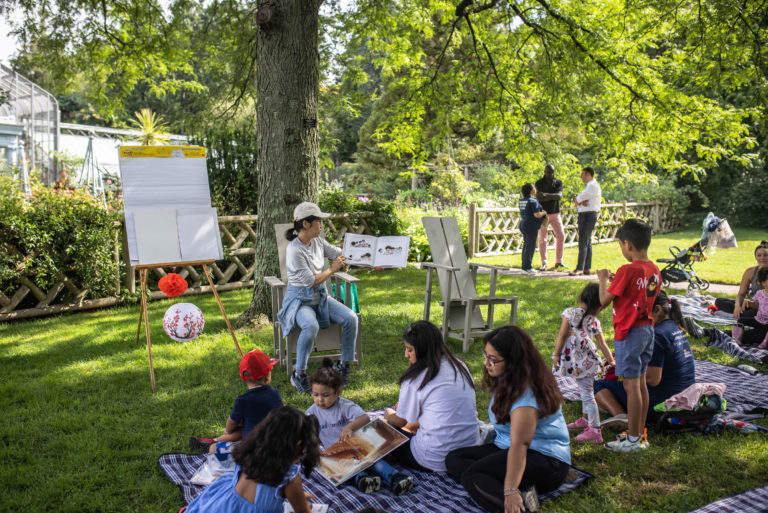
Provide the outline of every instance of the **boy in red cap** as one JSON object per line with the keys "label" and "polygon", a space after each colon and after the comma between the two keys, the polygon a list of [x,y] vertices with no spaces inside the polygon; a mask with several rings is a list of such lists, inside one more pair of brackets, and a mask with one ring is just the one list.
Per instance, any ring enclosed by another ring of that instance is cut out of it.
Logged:
{"label": "boy in red cap", "polygon": [[284,405],[279,391],[268,385],[271,381],[271,371],[279,360],[271,359],[258,348],[245,354],[242,358],[239,366],[241,379],[247,383],[248,391],[236,398],[232,411],[227,419],[224,433],[216,438],[210,438],[190,437],[190,449],[214,453],[217,445],[222,444],[220,451],[230,449],[231,442],[236,442],[244,438],[271,411]]}

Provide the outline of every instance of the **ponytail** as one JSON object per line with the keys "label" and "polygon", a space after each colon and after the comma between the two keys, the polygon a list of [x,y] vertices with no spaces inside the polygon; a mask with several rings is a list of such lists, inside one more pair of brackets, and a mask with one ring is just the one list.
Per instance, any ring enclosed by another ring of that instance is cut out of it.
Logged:
{"label": "ponytail", "polygon": [[294,240],[298,235],[300,231],[304,229],[303,222],[306,221],[311,224],[311,223],[320,218],[315,216],[308,216],[308,217],[293,221],[293,227],[289,229],[285,232],[285,238],[289,241]]}
{"label": "ponytail", "polygon": [[671,318],[676,325],[682,330],[687,332],[682,312],[678,301],[674,299],[669,299],[665,291],[661,290],[657,295],[653,306],[659,306],[669,318]]}

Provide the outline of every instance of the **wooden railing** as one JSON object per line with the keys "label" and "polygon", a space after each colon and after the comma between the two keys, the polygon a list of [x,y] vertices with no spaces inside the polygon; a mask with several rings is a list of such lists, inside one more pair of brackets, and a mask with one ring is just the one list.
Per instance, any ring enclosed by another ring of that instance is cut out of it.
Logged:
{"label": "wooden railing", "polygon": [[[520,216],[518,208],[480,208],[470,204],[468,214],[468,245],[470,258],[482,256],[514,254],[522,251],[523,239],[519,226]],[[593,240],[600,242],[615,240],[616,233],[624,220],[630,217],[638,217],[647,221],[652,227],[654,233],[665,233],[681,228],[684,223],[681,216],[671,216],[669,204],[657,202],[635,203],[617,203],[603,204],[593,235]],[[565,246],[574,246],[578,244],[577,212],[574,207],[561,208],[561,219],[565,234]],[[554,247],[555,241],[551,227],[548,231],[548,246]]]}
{"label": "wooden railing", "polygon": [[[122,303],[121,293],[125,290],[130,293],[136,293],[136,274],[130,266],[124,226],[121,221],[114,224],[113,253],[117,271],[114,277],[114,292],[112,296],[96,298],[89,297],[87,284],[77,283],[63,274],[56,284],[47,290],[40,288],[31,277],[22,275],[14,280],[15,290],[10,296],[0,293],[0,322],[49,315],[69,311],[85,310],[111,306]],[[219,225],[225,259],[209,265],[217,291],[224,291],[252,287],[254,282],[254,255],[258,238],[255,231],[256,215],[219,216]],[[372,234],[366,220],[374,214],[368,212],[352,215],[344,213],[333,214],[323,226],[329,241],[340,244],[346,232]],[[187,280],[189,287],[183,296],[212,292],[200,266],[184,266],[175,270]],[[153,269],[150,282],[151,298],[164,298],[165,294],[157,289],[157,280],[165,276],[170,269]]]}

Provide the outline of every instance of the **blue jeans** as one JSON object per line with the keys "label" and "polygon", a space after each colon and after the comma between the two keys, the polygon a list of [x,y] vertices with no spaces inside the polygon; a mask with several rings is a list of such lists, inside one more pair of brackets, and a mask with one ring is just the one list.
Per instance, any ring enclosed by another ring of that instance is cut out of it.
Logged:
{"label": "blue jeans", "polygon": [[599,213],[597,212],[582,212],[578,214],[577,222],[578,230],[578,257],[576,270],[582,270],[591,269],[592,257],[592,235]]}
{"label": "blue jeans", "polygon": [[390,488],[391,488],[393,476],[399,472],[383,459],[380,459],[370,467],[362,471],[355,476],[355,484],[362,478],[370,476],[371,474],[375,474],[381,477],[383,482]]}
{"label": "blue jeans", "polygon": [[[328,303],[330,322],[342,326],[341,347],[341,362],[350,362],[354,360],[355,343],[357,335],[357,315],[344,305],[331,297],[327,298]],[[297,343],[297,356],[295,368],[305,372],[310,353],[319,330],[319,326],[315,309],[311,306],[303,305],[297,310],[296,321],[301,330]]]}
{"label": "blue jeans", "polygon": [[520,226],[523,236],[522,263],[522,270],[531,269],[533,256],[536,248],[536,242],[540,225],[533,222],[524,220]]}

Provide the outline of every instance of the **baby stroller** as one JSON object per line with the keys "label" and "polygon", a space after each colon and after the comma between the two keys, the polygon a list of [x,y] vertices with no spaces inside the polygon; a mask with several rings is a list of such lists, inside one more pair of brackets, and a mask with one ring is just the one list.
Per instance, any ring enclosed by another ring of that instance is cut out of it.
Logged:
{"label": "baby stroller", "polygon": [[707,280],[700,278],[693,269],[694,264],[706,259],[702,246],[701,240],[692,246],[682,250],[676,246],[671,246],[669,250],[674,258],[667,258],[657,259],[657,262],[667,264],[661,271],[662,286],[666,288],[672,283],[687,281],[689,282],[688,290],[707,290],[710,284]]}
{"label": "baby stroller", "polygon": [[706,259],[705,251],[709,250],[710,254],[714,252],[716,247],[723,248],[737,247],[736,239],[726,220],[709,213],[703,222],[703,230],[701,239],[690,247],[682,250],[678,246],[673,246],[668,249],[674,258],[657,259],[657,262],[667,264],[661,271],[662,286],[667,287],[672,283],[689,281],[688,291],[699,290],[706,290],[710,285],[708,281],[699,277],[693,269],[694,264]]}

